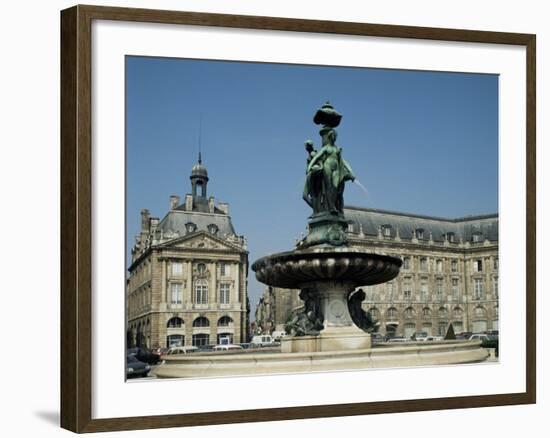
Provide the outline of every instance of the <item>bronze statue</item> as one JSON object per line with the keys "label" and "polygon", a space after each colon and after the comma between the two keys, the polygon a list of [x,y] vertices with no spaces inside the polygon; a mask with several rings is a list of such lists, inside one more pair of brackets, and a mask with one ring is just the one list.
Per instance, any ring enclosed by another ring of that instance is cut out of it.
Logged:
{"label": "bronze statue", "polygon": [[356,291],[351,293],[348,297],[348,309],[353,322],[365,332],[370,333],[378,330],[380,323],[372,318],[371,312],[365,312],[362,307],[362,303],[366,297],[365,293],[361,288]]}
{"label": "bronze statue", "polygon": [[304,302],[304,310],[290,317],[285,326],[286,333],[295,336],[315,336],[319,335],[320,331],[324,329],[323,320],[323,316],[320,305],[320,300],[317,294],[313,293],[310,289],[302,289],[300,293],[300,297]]}
{"label": "bronze statue", "polygon": [[328,101],[315,113],[314,122],[323,125],[320,131],[322,139],[322,147],[317,151],[310,140],[305,142],[305,147],[307,154],[306,176],[303,193],[303,200],[314,210],[309,222],[309,232],[305,239],[300,242],[299,246],[305,247],[319,244],[342,245],[347,242],[346,230],[347,223],[344,217],[344,200],[343,195],[346,181],[354,181],[355,176],[350,166],[342,157],[342,149],[336,145],[337,133],[335,129],[339,124],[342,117]]}

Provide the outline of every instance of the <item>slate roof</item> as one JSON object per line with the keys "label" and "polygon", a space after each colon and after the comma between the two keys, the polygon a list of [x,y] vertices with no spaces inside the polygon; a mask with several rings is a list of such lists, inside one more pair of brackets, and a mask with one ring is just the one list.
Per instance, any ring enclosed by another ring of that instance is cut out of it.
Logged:
{"label": "slate roof", "polygon": [[461,239],[465,242],[473,240],[473,234],[481,234],[480,240],[498,241],[498,214],[493,214],[455,218],[445,218],[412,214],[368,208],[364,208],[347,205],[344,209],[344,216],[353,226],[353,233],[360,233],[360,224],[364,234],[376,236],[380,227],[390,224],[390,237],[395,237],[398,228],[401,239],[411,239],[414,231],[418,229],[424,229],[424,240],[429,240],[431,231],[433,242],[443,242],[445,233],[454,233],[457,244]]}
{"label": "slate roof", "polygon": [[162,230],[165,235],[171,232],[176,232],[181,236],[186,234],[186,223],[193,223],[197,226],[196,231],[208,231],[208,225],[213,224],[218,227],[218,236],[223,237],[227,235],[234,235],[236,234],[231,221],[231,217],[225,214],[206,213],[194,211],[171,210],[166,215],[159,223],[157,230]]}

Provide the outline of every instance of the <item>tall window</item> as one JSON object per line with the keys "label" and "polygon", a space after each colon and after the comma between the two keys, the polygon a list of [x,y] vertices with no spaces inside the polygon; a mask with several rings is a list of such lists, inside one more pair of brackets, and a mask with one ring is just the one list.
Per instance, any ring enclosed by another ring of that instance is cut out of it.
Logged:
{"label": "tall window", "polygon": [[208,302],[208,286],[207,281],[203,279],[200,279],[195,282],[195,303],[198,304],[207,304]]}
{"label": "tall window", "polygon": [[210,338],[208,334],[193,334],[192,337],[192,345],[195,346],[199,347],[204,346],[209,344],[209,338]]}
{"label": "tall window", "polygon": [[428,285],[427,281],[422,281],[421,284],[421,301],[425,302],[429,300],[429,296]]}
{"label": "tall window", "polygon": [[498,299],[499,295],[498,284],[498,277],[493,277],[492,283],[493,289],[493,297],[496,299]]}
{"label": "tall window", "polygon": [[427,271],[428,269],[428,262],[427,258],[424,257],[420,259],[420,270],[423,271]]}
{"label": "tall window", "polygon": [[473,268],[474,272],[482,272],[483,270],[483,264],[481,259],[479,259],[473,261]]}
{"label": "tall window", "polygon": [[228,284],[220,284],[219,295],[220,304],[229,304],[230,302],[230,285]]}
{"label": "tall window", "polygon": [[411,300],[412,298],[412,292],[411,283],[408,281],[404,283],[403,290],[403,295],[405,300]]}
{"label": "tall window", "polygon": [[498,271],[499,265],[499,260],[498,258],[494,258],[493,261],[493,270]]}
{"label": "tall window", "polygon": [[442,300],[443,300],[444,291],[443,284],[443,279],[439,278],[436,281],[436,289],[437,299],[441,301]]}
{"label": "tall window", "polygon": [[227,263],[223,263],[223,261],[220,265],[220,275],[223,276],[229,276],[230,274],[230,265]]}
{"label": "tall window", "polygon": [[451,263],[451,272],[458,272],[458,261],[456,260],[452,260]]}
{"label": "tall window", "polygon": [[177,334],[179,335],[168,335],[167,338],[167,347],[169,348],[183,346],[184,344],[184,337],[185,336]]}
{"label": "tall window", "polygon": [[415,230],[415,235],[417,239],[424,239],[424,229],[420,228],[419,228]]}
{"label": "tall window", "polygon": [[392,282],[388,282],[387,285],[387,291],[388,295],[387,298],[389,301],[393,301],[394,299],[394,283]]}
{"label": "tall window", "polygon": [[459,298],[459,280],[456,278],[454,278],[450,281],[452,281],[451,285],[452,289],[452,295],[454,300],[458,300]]}
{"label": "tall window", "polygon": [[441,260],[437,260],[436,263],[436,269],[439,273],[443,272],[443,261]]}
{"label": "tall window", "polygon": [[382,232],[384,237],[391,237],[391,225],[383,225],[382,228]]}
{"label": "tall window", "polygon": [[482,299],[483,293],[483,284],[482,279],[475,279],[474,282],[474,299],[478,300]]}
{"label": "tall window", "polygon": [[178,304],[182,304],[183,292],[183,288],[182,283],[171,283],[171,304],[175,305]]}
{"label": "tall window", "polygon": [[180,262],[173,262],[172,265],[172,275],[175,276],[181,276],[183,273],[183,264]]}
{"label": "tall window", "polygon": [[403,269],[408,270],[410,269],[410,257],[404,257],[403,260]]}

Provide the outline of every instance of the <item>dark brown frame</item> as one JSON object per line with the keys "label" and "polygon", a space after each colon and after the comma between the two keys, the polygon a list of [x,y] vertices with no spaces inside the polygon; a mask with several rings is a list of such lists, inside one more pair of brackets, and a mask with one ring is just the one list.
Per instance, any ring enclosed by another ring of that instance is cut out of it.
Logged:
{"label": "dark brown frame", "polygon": [[[536,403],[536,167],[535,142],[536,80],[535,71],[536,35],[526,34],[341,22],[250,16],[88,6],[80,5],[61,11],[61,426],[75,433],[266,421],[463,408]],[[525,46],[527,55],[526,69],[527,77],[526,98],[527,200],[526,289],[527,293],[526,350],[526,392],[505,394],[375,402],[187,414],[96,419],[91,419],[92,387],[91,243],[91,177],[91,20],[112,20],[307,32],[502,44]]]}

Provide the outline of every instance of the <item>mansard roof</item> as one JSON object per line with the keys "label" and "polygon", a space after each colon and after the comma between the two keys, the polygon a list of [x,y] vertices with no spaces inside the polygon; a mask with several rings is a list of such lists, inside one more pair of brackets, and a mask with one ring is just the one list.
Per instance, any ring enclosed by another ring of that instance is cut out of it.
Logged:
{"label": "mansard roof", "polygon": [[208,226],[215,225],[218,229],[217,235],[223,237],[236,234],[229,215],[218,213],[208,213],[193,211],[176,210],[169,211],[159,224],[157,230],[161,230],[166,238],[171,234],[176,234],[183,237],[187,232],[188,224],[194,224],[196,227],[195,231],[209,231]]}
{"label": "mansard roof", "polygon": [[498,241],[499,218],[497,213],[492,214],[454,218],[445,218],[433,216],[421,215],[377,209],[352,206],[346,206],[343,211],[348,223],[353,225],[353,232],[357,233],[361,231],[366,235],[377,235],[380,228],[390,225],[390,237],[395,237],[398,230],[401,239],[411,239],[415,230],[423,230],[423,240],[429,240],[431,234],[433,241],[443,242],[450,233],[454,233],[455,242],[464,241],[472,241],[475,234],[480,235],[480,240]]}

